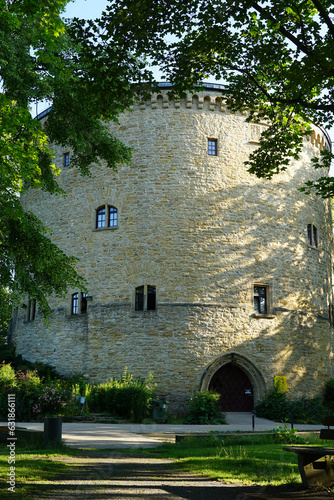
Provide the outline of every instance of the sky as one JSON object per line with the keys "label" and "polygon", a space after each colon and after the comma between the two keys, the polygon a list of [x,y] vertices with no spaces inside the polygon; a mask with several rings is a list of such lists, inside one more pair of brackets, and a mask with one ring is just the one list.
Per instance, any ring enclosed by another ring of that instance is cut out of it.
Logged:
{"label": "sky", "polygon": [[105,9],[106,5],[109,3],[108,0],[74,0],[67,5],[65,13],[65,16],[69,18],[76,17],[87,19],[94,19],[100,16],[101,12]]}

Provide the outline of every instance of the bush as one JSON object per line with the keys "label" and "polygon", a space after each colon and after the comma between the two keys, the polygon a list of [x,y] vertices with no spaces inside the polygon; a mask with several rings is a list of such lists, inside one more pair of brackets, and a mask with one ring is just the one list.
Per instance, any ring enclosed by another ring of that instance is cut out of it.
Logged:
{"label": "bush", "polygon": [[74,399],[73,395],[71,391],[57,384],[53,383],[49,385],[42,386],[38,397],[32,409],[34,413],[38,415],[49,416],[53,417],[66,415],[67,406],[71,405]]}
{"label": "bush", "polygon": [[324,405],[328,412],[332,414],[334,413],[334,379],[329,379],[327,383],[326,384],[324,392],[324,396],[323,401],[324,399]]}
{"label": "bush", "polygon": [[149,415],[151,408],[151,403],[154,393],[154,388],[151,375],[147,380],[139,378],[135,380],[132,375],[126,372],[119,380],[111,378],[109,382],[99,384],[88,388],[87,393],[87,402],[92,412],[107,412],[120,417],[131,420],[133,422],[141,422],[145,417]]}
{"label": "bush", "polygon": [[303,398],[296,400],[288,400],[286,393],[280,393],[273,389],[256,405],[256,415],[261,418],[265,418],[279,422],[287,422],[291,420],[291,413],[295,423],[299,423],[316,424],[321,423],[325,415],[325,409],[319,397],[311,398]]}
{"label": "bush", "polygon": [[221,412],[218,405],[221,394],[210,391],[203,391],[195,394],[195,396],[190,399],[188,406],[189,410],[188,423],[197,424],[222,424],[226,423],[225,416]]}
{"label": "bush", "polygon": [[[15,394],[15,413],[16,421],[28,421],[39,417],[39,412],[34,412],[32,408],[37,406],[41,396],[46,389],[47,385],[43,383],[36,370],[32,371],[18,371],[15,373],[14,368],[9,364],[2,363],[0,367],[0,419],[7,420],[8,413],[8,394]],[[67,392],[69,397],[69,401],[66,408],[62,407],[62,414],[69,415],[78,414],[78,404],[75,404],[71,388]],[[58,390],[64,382],[56,380],[52,385]],[[65,391],[64,387],[61,391]]]}
{"label": "bush", "polygon": [[0,368],[0,389],[1,391],[5,391],[10,390],[14,388],[16,384],[15,377],[15,371],[10,364],[5,364],[5,362],[3,362]]}
{"label": "bush", "polygon": [[306,443],[306,440],[300,436],[296,435],[297,431],[296,429],[288,429],[286,424],[284,427],[276,427],[278,428],[272,431],[273,442],[279,444],[302,444]]}
{"label": "bush", "polygon": [[16,373],[10,364],[2,363],[0,370],[0,414],[2,418],[7,419],[8,407],[8,394],[15,394],[15,410],[16,420],[29,420],[32,416],[32,406],[37,399],[40,392],[41,384],[40,378],[35,371],[27,372],[25,373],[21,371]]}
{"label": "bush", "polygon": [[287,399],[286,393],[279,393],[274,389],[269,391],[265,397],[259,401],[255,408],[257,417],[264,418],[280,422],[287,422],[290,418],[290,405]]}
{"label": "bush", "polygon": [[323,423],[322,422],[326,413],[325,407],[322,403],[321,398],[316,397],[314,398],[304,398],[297,400],[291,401],[290,406],[293,414],[294,422],[298,423],[313,424]]}

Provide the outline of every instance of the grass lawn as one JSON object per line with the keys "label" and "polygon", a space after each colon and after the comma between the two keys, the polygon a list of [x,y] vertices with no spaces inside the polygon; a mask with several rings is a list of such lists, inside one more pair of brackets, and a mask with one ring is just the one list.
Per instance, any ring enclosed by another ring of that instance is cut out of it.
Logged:
{"label": "grass lawn", "polygon": [[206,444],[201,440],[194,440],[188,443],[173,445],[169,445],[159,448],[156,452],[159,457],[170,458],[176,460],[179,466],[193,473],[206,475],[211,478],[221,480],[227,483],[241,483],[247,485],[253,484],[278,485],[290,483],[301,483],[297,462],[297,456],[292,453],[283,451],[283,444],[263,443],[253,443],[241,438],[237,439],[229,439],[222,443],[213,443]]}
{"label": "grass lawn", "polygon": [[[123,453],[140,455],[143,457],[166,458],[174,460],[176,468],[203,475],[229,483],[268,485],[301,484],[297,463],[297,456],[293,453],[283,452],[284,442],[277,443],[273,442],[277,437],[253,435],[249,437],[235,436],[223,440],[213,437],[206,439],[191,439],[175,444],[167,443],[153,450],[119,450]],[[109,457],[112,464],[112,452],[105,450],[82,450],[72,449],[62,446],[51,449],[17,447],[15,459],[16,487],[15,492],[8,491],[9,451],[5,444],[0,444],[0,498],[23,499],[28,500],[40,497],[43,484],[49,484],[66,475],[68,478],[73,472],[73,480],[76,479],[77,464],[79,460],[88,456],[92,458]],[[315,438],[309,438],[310,444],[319,445],[320,441]],[[321,441],[322,446],[332,446],[331,442]]]}

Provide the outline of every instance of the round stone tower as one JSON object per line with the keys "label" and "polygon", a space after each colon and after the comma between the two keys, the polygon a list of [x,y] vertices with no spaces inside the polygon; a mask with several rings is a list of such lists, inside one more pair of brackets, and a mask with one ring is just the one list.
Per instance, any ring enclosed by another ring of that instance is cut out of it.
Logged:
{"label": "round stone tower", "polygon": [[27,308],[18,310],[12,322],[12,333],[19,353],[28,359],[52,363],[62,374],[85,373],[93,383],[122,375],[125,368],[135,376],[146,376],[152,371],[160,394],[164,394],[175,404],[182,404],[196,390],[214,389],[222,393],[222,408],[227,411],[248,411],[273,384],[275,376],[287,376],[289,397],[319,395],[332,372],[333,334],[331,317],[332,299],[332,232],[330,203],[314,195],[304,195],[298,190],[308,179],[320,176],[309,163],[312,156],[329,145],[327,136],[317,127],[305,143],[300,161],[292,161],[287,171],[267,182],[247,173],[244,162],[257,146],[264,124],[247,124],[243,115],[231,113],[222,100],[218,85],[208,85],[207,89],[177,101],[169,101],[165,89],[121,115],[119,124],[110,124],[112,132],[134,150],[131,166],[120,165],[117,172],[101,167],[92,167],[92,178],[84,178],[70,166],[70,151],[57,149],[57,164],[62,170],[59,181],[68,197],[54,197],[39,191],[30,191],[23,199],[24,206],[35,213],[53,232],[52,240],[67,253],[79,257],[78,271],[87,281],[88,295],[74,289],[66,300],[49,299],[54,313],[48,327],[29,302]]}

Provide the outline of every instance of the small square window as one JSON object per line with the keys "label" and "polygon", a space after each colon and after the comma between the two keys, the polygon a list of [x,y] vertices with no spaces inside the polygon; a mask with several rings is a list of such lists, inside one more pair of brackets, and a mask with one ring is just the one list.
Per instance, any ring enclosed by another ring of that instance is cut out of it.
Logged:
{"label": "small square window", "polygon": [[267,292],[267,287],[265,286],[260,286],[256,285],[255,287],[254,285],[254,309],[255,313],[260,314],[267,314],[268,305]]}
{"label": "small square window", "polygon": [[63,165],[64,167],[68,167],[70,164],[70,154],[71,153],[67,152],[63,154]]}
{"label": "small square window", "polygon": [[216,139],[208,139],[208,155],[218,156],[217,155],[218,150],[217,143],[218,145],[218,140]]}

